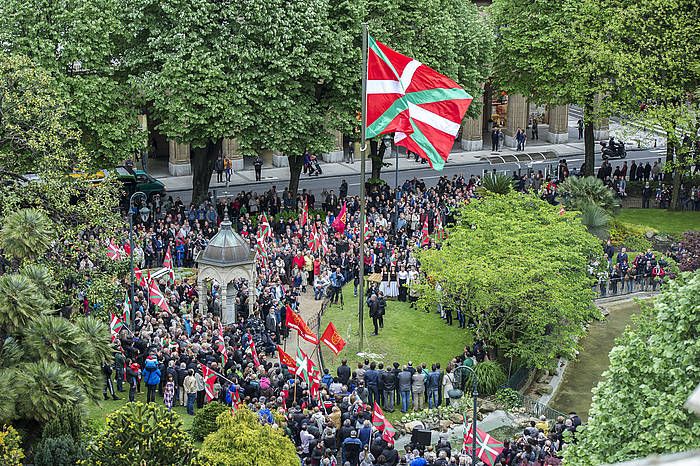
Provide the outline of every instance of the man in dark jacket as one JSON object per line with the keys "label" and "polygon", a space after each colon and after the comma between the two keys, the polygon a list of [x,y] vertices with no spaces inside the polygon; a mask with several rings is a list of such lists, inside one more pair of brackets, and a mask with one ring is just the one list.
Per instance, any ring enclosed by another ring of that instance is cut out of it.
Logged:
{"label": "man in dark jacket", "polygon": [[384,409],[390,412],[394,412],[395,395],[396,383],[397,382],[396,377],[391,368],[387,368],[386,372],[384,372],[382,377],[383,381],[384,401]]}
{"label": "man in dark jacket", "polygon": [[361,441],[357,437],[357,432],[353,430],[350,437],[346,438],[342,445],[342,460],[344,465],[347,461],[351,466],[357,466],[359,463],[359,454],[362,449],[362,445]]}
{"label": "man in dark jacket", "polygon": [[364,377],[365,383],[369,392],[368,404],[373,407],[375,401],[379,402],[379,374],[376,369],[376,363],[372,362],[369,369],[365,373]]}
{"label": "man in dark jacket", "polygon": [[138,370],[136,366],[130,358],[126,362],[126,379],[129,386],[129,402],[134,402],[138,381]]}
{"label": "man in dark jacket", "polygon": [[337,369],[337,374],[339,382],[344,385],[348,385],[351,375],[351,370],[347,364],[347,360],[343,358],[341,365]]}
{"label": "man in dark jacket", "polygon": [[103,391],[104,399],[108,401],[108,391],[114,400],[118,400],[119,399],[115,394],[112,382],[112,375],[113,371],[112,367],[108,364],[103,364],[102,370],[104,377],[104,386]]}
{"label": "man in dark jacket", "polygon": [[374,327],[374,331],[373,335],[378,335],[379,325],[380,309],[378,301],[376,295],[371,295],[369,302],[369,314],[372,320]]}
{"label": "man in dark jacket", "polygon": [[412,374],[407,369],[405,365],[402,371],[398,374],[397,378],[397,382],[401,400],[401,411],[404,413],[408,411],[409,406],[409,402],[411,398],[411,380]]}

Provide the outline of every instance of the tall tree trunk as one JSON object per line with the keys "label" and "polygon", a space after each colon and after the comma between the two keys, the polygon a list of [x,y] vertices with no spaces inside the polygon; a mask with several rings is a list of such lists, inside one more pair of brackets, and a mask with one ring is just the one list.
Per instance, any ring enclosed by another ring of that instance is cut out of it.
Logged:
{"label": "tall tree trunk", "polygon": [[[678,146],[676,136],[676,122],[672,122],[670,127],[667,131],[666,165],[669,167],[674,167],[674,155]],[[670,182],[672,178],[673,174],[676,170],[672,171],[664,171],[663,178],[665,182]]]}
{"label": "tall tree trunk", "polygon": [[203,147],[191,149],[191,153],[192,181],[193,185],[192,192],[192,202],[198,204],[204,201],[207,197],[211,179],[217,157],[220,156],[222,148],[222,138],[215,141],[210,141]]}
{"label": "tall tree trunk", "polygon": [[586,100],[584,108],[584,159],[583,172],[584,176],[594,176],[595,164],[595,145],[593,117],[594,107],[594,96],[590,95]]}
{"label": "tall tree trunk", "polygon": [[370,150],[372,165],[372,174],[371,178],[376,179],[381,179],[381,171],[383,167],[384,145],[383,143],[379,143],[376,141],[370,141]]}
{"label": "tall tree trunk", "polygon": [[302,171],[303,165],[303,155],[297,155],[290,155],[288,156],[290,175],[288,189],[291,193],[295,197],[298,191],[300,176]]}

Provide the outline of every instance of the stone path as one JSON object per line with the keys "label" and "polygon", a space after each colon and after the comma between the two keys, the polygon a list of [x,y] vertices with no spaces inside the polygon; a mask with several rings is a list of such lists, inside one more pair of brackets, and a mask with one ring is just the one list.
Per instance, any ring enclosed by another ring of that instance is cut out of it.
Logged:
{"label": "stone path", "polygon": [[[301,293],[300,300],[300,314],[304,320],[310,326],[312,331],[317,332],[316,318],[321,308],[322,300],[317,301],[313,299],[313,294],[310,290],[305,294]],[[315,346],[303,339],[299,338],[299,345],[304,352],[310,357],[318,367],[320,367],[319,360]],[[286,351],[291,357],[296,357],[297,339],[296,331],[291,330],[290,335],[286,343]]]}

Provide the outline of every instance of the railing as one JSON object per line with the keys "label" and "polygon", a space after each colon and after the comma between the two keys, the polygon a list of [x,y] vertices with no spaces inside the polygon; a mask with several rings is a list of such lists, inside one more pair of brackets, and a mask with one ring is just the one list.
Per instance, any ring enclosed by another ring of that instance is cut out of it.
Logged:
{"label": "railing", "polygon": [[560,416],[566,418],[566,415],[544,404],[537,401],[530,397],[523,395],[521,400],[523,408],[529,413],[533,415],[538,418],[543,415],[548,419],[555,419]]}
{"label": "railing", "polygon": [[506,386],[514,390],[519,391],[524,388],[526,384],[530,377],[531,370],[525,367],[520,367],[516,372],[512,374],[508,381],[506,382]]}
{"label": "railing", "polygon": [[[309,324],[313,329],[314,323],[316,328],[316,333],[320,340],[321,332],[321,318],[330,302],[330,300],[326,297],[324,297],[321,308],[317,314],[309,323]],[[322,352],[320,345],[318,347],[318,358],[320,366],[322,372],[325,367]]]}

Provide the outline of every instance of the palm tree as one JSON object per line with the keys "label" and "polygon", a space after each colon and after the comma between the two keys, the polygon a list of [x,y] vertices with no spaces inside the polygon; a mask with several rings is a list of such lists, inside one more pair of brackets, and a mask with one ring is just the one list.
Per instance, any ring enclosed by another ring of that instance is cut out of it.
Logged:
{"label": "palm tree", "polygon": [[52,276],[50,271],[46,266],[34,263],[28,263],[22,269],[21,274],[31,280],[45,299],[49,301],[53,300],[56,284]]}
{"label": "palm tree", "polygon": [[586,226],[589,232],[600,239],[605,240],[608,236],[609,225],[612,219],[611,215],[605,210],[599,206],[591,202],[581,205],[581,223]]}
{"label": "palm tree", "polygon": [[620,203],[614,192],[609,188],[598,178],[590,176],[588,177],[570,177],[558,186],[558,191],[568,211],[573,210],[583,211],[584,206],[588,203],[592,203],[603,209],[610,214],[613,214],[615,210],[619,208]]}
{"label": "palm tree", "polygon": [[50,304],[39,291],[34,283],[27,277],[21,274],[5,274],[0,277],[0,327],[8,333],[14,333],[25,327],[29,321],[42,314],[50,311]]}
{"label": "palm tree", "polygon": [[513,189],[513,180],[509,177],[502,174],[488,173],[482,178],[481,191],[482,196],[486,192],[503,195],[510,193]]}
{"label": "palm tree", "polygon": [[6,254],[20,259],[31,258],[36,258],[48,250],[51,244],[54,234],[52,223],[48,217],[42,212],[36,209],[23,209],[7,215],[4,221],[5,223],[0,233],[0,242]]}

